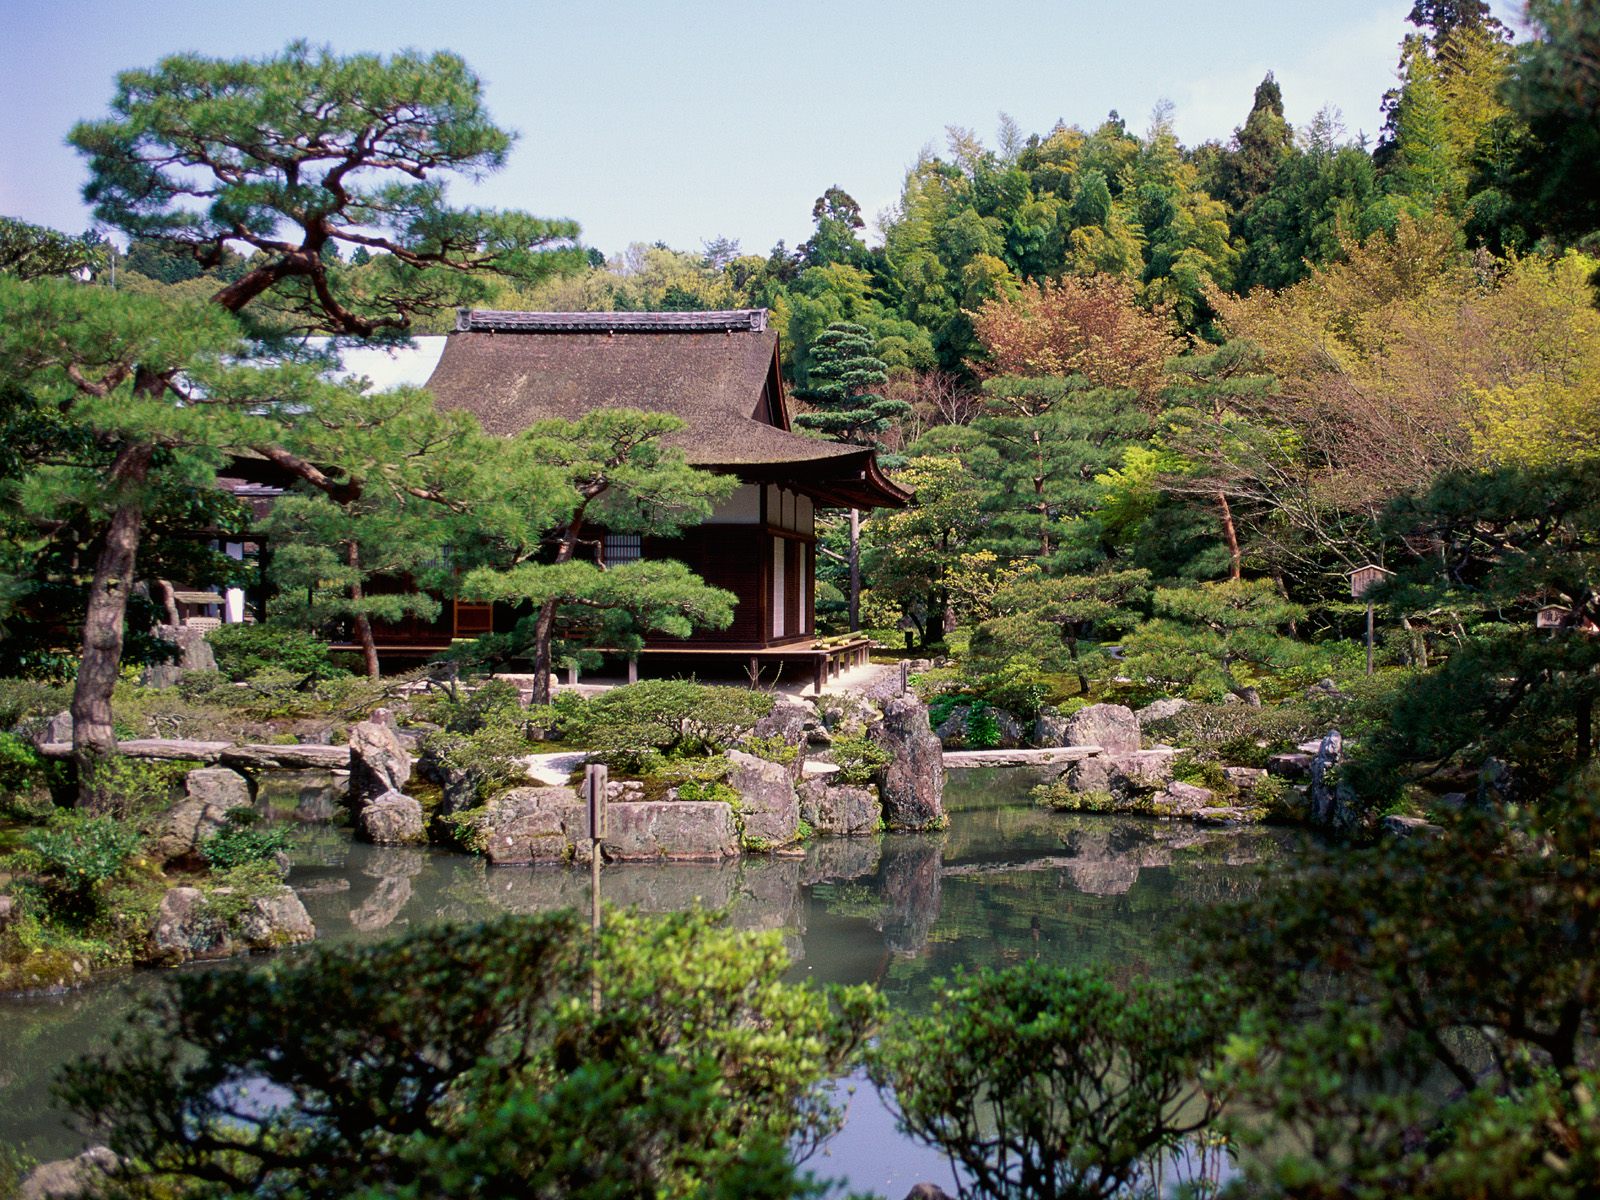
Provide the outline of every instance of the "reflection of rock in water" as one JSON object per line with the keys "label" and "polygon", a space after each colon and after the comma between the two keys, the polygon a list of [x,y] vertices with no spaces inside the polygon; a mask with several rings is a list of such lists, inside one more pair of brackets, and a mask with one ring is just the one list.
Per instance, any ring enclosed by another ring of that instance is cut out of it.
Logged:
{"label": "reflection of rock in water", "polygon": [[819,882],[855,879],[876,874],[882,857],[882,836],[874,837],[832,838],[817,839],[807,847],[807,853],[800,872],[800,882],[808,886]]}
{"label": "reflection of rock in water", "polygon": [[895,953],[915,954],[925,946],[931,929],[938,918],[941,904],[943,838],[934,834],[912,837],[886,838],[880,875],[884,905],[881,927],[886,948]]}
{"label": "reflection of rock in water", "polygon": [[780,931],[792,961],[800,961],[804,958],[803,935],[805,930],[800,885],[802,861],[794,858],[748,858],[740,864],[738,893],[731,907],[730,918],[734,927],[743,930]]}
{"label": "reflection of rock in water", "polygon": [[349,913],[351,925],[360,932],[371,932],[385,928],[393,922],[412,897],[414,888],[412,881],[426,869],[428,862],[427,852],[417,847],[388,846],[375,848],[367,853],[361,865],[362,875],[378,880],[377,885],[361,904]]}
{"label": "reflection of rock in water", "polygon": [[362,903],[349,914],[351,926],[360,932],[371,932],[387,928],[413,896],[413,886],[411,878],[406,876],[395,876],[380,879],[374,889]]}
{"label": "reflection of rock in water", "polygon": [[403,878],[414,878],[422,873],[428,862],[428,852],[418,847],[384,846],[374,848],[367,853],[361,867],[362,873],[368,877],[380,879]]}
{"label": "reflection of rock in water", "polygon": [[347,787],[347,773],[313,769],[274,769],[261,772],[258,783],[257,805],[265,814],[310,823],[319,823],[333,820],[344,800]]}

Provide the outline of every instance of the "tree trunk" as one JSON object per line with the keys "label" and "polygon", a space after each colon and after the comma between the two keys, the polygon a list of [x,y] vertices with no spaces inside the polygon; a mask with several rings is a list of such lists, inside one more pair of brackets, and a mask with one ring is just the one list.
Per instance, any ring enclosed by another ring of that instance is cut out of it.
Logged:
{"label": "tree trunk", "polygon": [[143,486],[147,480],[154,447],[146,442],[122,446],[111,468],[108,480],[117,499],[96,564],[87,602],[81,658],[71,704],[74,756],[78,779],[78,804],[86,808],[104,808],[113,798],[103,793],[103,763],[117,752],[110,700],[120,670],[125,632],[126,607],[133,580],[144,512]]}
{"label": "tree trunk", "polygon": [[[558,605],[557,599],[549,599],[541,606],[535,627],[534,640],[534,678],[530,703],[543,705],[550,702],[550,681],[553,651],[552,647],[554,622]],[[582,527],[581,516],[570,524],[561,539],[554,557],[556,563],[569,561],[574,553]]]}
{"label": "tree trunk", "polygon": [[852,507],[850,515],[849,556],[849,606],[848,619],[850,632],[856,632],[860,629],[859,614],[860,582],[860,511]]}
{"label": "tree trunk", "polygon": [[1080,688],[1080,695],[1088,696],[1090,690],[1089,681],[1081,666],[1077,648],[1077,636],[1067,634],[1064,639],[1068,648],[1069,658],[1073,665]]}
{"label": "tree trunk", "polygon": [[353,577],[350,587],[350,596],[356,611],[353,622],[356,638],[361,647],[367,676],[372,679],[380,678],[380,664],[371,621],[368,615],[360,610],[365,590],[360,582],[360,564],[359,547],[354,541],[347,546],[347,562],[353,573]]}
{"label": "tree trunk", "polygon": [[550,680],[552,668],[552,650],[553,628],[557,605],[554,599],[547,601],[541,606],[535,627],[533,672],[534,677],[530,703],[543,705],[550,703]]}
{"label": "tree trunk", "polygon": [[1217,496],[1221,511],[1224,535],[1230,558],[1230,571],[1229,578],[1236,581],[1242,578],[1242,554],[1231,507],[1225,493],[1219,489]]}

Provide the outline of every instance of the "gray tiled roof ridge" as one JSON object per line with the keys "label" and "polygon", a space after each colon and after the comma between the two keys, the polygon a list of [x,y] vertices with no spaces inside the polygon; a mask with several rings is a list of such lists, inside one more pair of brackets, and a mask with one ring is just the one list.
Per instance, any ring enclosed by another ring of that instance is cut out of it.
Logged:
{"label": "gray tiled roof ridge", "polygon": [[483,331],[488,332],[762,332],[766,330],[768,310],[764,308],[676,312],[543,312],[464,309],[457,309],[455,329],[459,332]]}

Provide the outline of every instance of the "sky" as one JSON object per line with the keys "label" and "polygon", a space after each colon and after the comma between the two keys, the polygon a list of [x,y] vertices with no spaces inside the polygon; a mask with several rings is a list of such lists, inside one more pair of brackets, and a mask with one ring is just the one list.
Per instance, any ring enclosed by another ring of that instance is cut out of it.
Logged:
{"label": "sky", "polygon": [[[103,115],[116,73],[182,50],[227,57],[268,55],[298,37],[345,52],[453,49],[483,77],[491,114],[521,136],[507,168],[478,184],[456,184],[454,199],[578,220],[586,243],[610,254],[642,240],[694,251],[712,237],[736,238],[747,253],[765,253],[781,238],[791,247],[809,236],[813,200],[834,183],[852,194],[870,220],[895,202],[906,170],[924,147],[943,148],[946,126],[970,127],[992,146],[1002,111],[1028,132],[1046,132],[1058,119],[1092,128],[1113,108],[1141,133],[1157,101],[1170,99],[1184,143],[1227,138],[1248,112],[1255,86],[1270,69],[1282,85],[1289,122],[1304,125],[1326,104],[1339,108],[1349,133],[1377,133],[1381,95],[1391,85],[1410,0],[993,0],[981,4],[928,0],[740,0],[590,0],[453,3],[399,0],[4,0],[5,36],[0,43],[0,213],[75,232],[89,226],[82,159],[63,142],[74,121]],[[1510,23],[1518,11],[1512,0],[1495,0],[1495,12]]]}

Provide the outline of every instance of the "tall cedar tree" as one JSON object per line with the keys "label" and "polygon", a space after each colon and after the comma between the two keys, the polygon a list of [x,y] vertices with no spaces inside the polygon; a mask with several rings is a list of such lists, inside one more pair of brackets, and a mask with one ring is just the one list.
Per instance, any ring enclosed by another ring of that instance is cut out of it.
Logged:
{"label": "tall cedar tree", "polygon": [[[531,280],[582,260],[573,223],[446,204],[445,181],[455,173],[477,176],[503,166],[513,137],[489,120],[480,82],[461,59],[448,53],[338,56],[297,41],[277,56],[240,61],[181,55],[120,75],[108,118],[76,125],[68,140],[87,156],[91,178],[84,191],[98,221],[189,254],[203,267],[217,266],[234,246],[252,251],[249,268],[210,298],[219,314],[266,308],[277,328],[391,342],[405,339],[416,317],[469,301],[482,293],[477,274]],[[115,499],[91,589],[73,705],[75,754],[84,781],[114,748],[110,701],[123,646],[125,608],[134,578],[153,456],[170,434],[157,422],[143,432],[118,431],[106,486]],[[124,376],[142,401],[169,400],[173,423],[185,420],[178,389],[187,360],[182,356],[130,361]],[[334,476],[270,438],[253,449],[338,500],[360,493],[364,480]],[[364,248],[375,256],[359,275],[343,268],[338,249]],[[125,379],[104,377],[82,392],[87,400],[112,394]]]}
{"label": "tall cedar tree", "polygon": [[[887,365],[877,356],[874,338],[866,328],[846,321],[828,325],[811,345],[812,361],[805,398],[814,406],[812,411],[798,414],[796,423],[836,441],[869,446],[879,445],[880,436],[913,411],[905,400],[886,397],[872,390],[888,383]],[[859,629],[860,577],[860,511],[853,509],[849,513],[848,570],[849,625],[852,631]],[[899,460],[890,459],[885,465],[895,465]]]}

